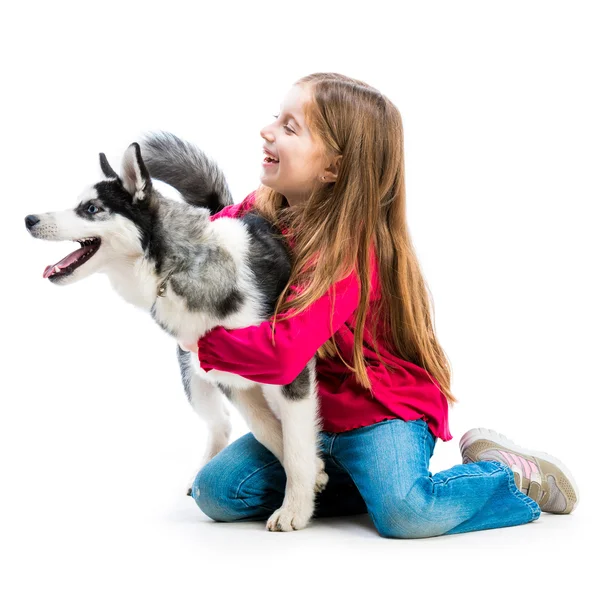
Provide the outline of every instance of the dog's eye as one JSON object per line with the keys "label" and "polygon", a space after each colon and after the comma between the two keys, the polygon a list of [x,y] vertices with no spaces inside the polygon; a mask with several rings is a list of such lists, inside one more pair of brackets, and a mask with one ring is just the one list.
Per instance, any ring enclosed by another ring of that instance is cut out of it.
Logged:
{"label": "dog's eye", "polygon": [[93,214],[99,212],[99,208],[96,206],[92,204],[89,204],[87,210],[88,213]]}

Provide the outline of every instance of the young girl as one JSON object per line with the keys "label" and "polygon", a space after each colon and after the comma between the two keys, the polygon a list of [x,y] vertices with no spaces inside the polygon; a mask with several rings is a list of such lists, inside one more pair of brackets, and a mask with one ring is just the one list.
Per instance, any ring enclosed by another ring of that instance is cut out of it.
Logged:
{"label": "young girl", "polygon": [[[417,538],[523,524],[538,519],[541,511],[569,514],[579,501],[575,483],[565,467],[552,457],[522,449],[493,431],[474,429],[461,438],[462,464],[433,475],[427,469],[437,438],[449,441],[448,406],[456,401],[450,390],[450,367],[433,330],[428,293],[410,239],[406,219],[402,120],[399,111],[384,95],[363,82],[334,73],[318,73],[300,79],[288,92],[276,120],[261,131],[265,153],[260,187],[240,204],[227,207],[212,218],[238,217],[252,208],[280,227],[292,247],[294,264],[289,284],[279,298],[274,318],[259,325],[233,330],[217,327],[198,341],[198,355],[202,368],[233,372],[254,381],[280,385],[290,383],[316,353],[322,429],[320,447],[329,477],[327,488],[317,496],[315,516],[351,515],[368,511],[380,536],[399,538]],[[281,463],[249,433],[229,445],[199,471],[191,490],[198,507],[216,521],[266,520],[282,503],[286,477]]]}

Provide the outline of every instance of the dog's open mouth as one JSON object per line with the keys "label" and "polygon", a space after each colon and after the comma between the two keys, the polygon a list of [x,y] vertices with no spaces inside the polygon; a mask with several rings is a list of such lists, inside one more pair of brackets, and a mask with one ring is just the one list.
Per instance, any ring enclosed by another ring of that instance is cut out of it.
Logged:
{"label": "dog's open mouth", "polygon": [[101,242],[100,238],[93,237],[75,240],[82,246],[55,264],[47,266],[43,273],[43,277],[52,280],[71,274],[76,269],[89,260],[97,251],[100,248]]}

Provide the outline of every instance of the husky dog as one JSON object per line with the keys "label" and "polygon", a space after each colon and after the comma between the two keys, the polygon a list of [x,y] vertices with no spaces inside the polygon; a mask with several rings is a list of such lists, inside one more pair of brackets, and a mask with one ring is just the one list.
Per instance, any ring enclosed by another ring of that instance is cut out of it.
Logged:
{"label": "husky dog", "polygon": [[[44,271],[44,278],[59,286],[74,283],[94,273],[104,272],[117,292],[127,301],[150,312],[157,324],[178,341],[177,352],[184,387],[192,407],[207,423],[209,434],[203,465],[228,444],[231,426],[224,396],[238,408],[255,437],[279,459],[285,469],[287,480],[283,505],[268,519],[267,528],[273,532],[305,528],[313,513],[315,492],[323,490],[328,479],[317,451],[318,410],[314,356],[297,378],[287,385],[258,384],[235,374],[216,370],[204,372],[194,351],[197,339],[216,326],[234,329],[258,324],[272,316],[277,299],[291,274],[291,256],[280,235],[267,221],[251,211],[239,219],[224,217],[211,222],[208,216],[233,203],[223,173],[195,146],[166,132],[146,135],[140,144],[132,143],[123,154],[120,175],[111,168],[104,154],[99,154],[103,178],[83,191],[74,209],[31,215],[24,219],[31,236],[42,240],[77,241],[81,247]],[[180,199],[159,191],[152,178],[168,183],[180,193]]]}

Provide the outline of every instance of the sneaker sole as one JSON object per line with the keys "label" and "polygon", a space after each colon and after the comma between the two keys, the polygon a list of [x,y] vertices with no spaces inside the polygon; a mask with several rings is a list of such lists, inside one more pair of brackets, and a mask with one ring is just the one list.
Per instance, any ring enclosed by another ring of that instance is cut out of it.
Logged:
{"label": "sneaker sole", "polygon": [[575,492],[577,499],[574,504],[571,513],[575,510],[579,503],[580,496],[578,487],[573,476],[564,464],[555,457],[549,454],[537,451],[532,451],[524,448],[516,444],[505,436],[493,430],[482,428],[476,428],[468,431],[463,435],[459,443],[461,457],[465,448],[478,440],[490,440],[518,453],[527,454],[554,464],[562,471],[569,481]]}

